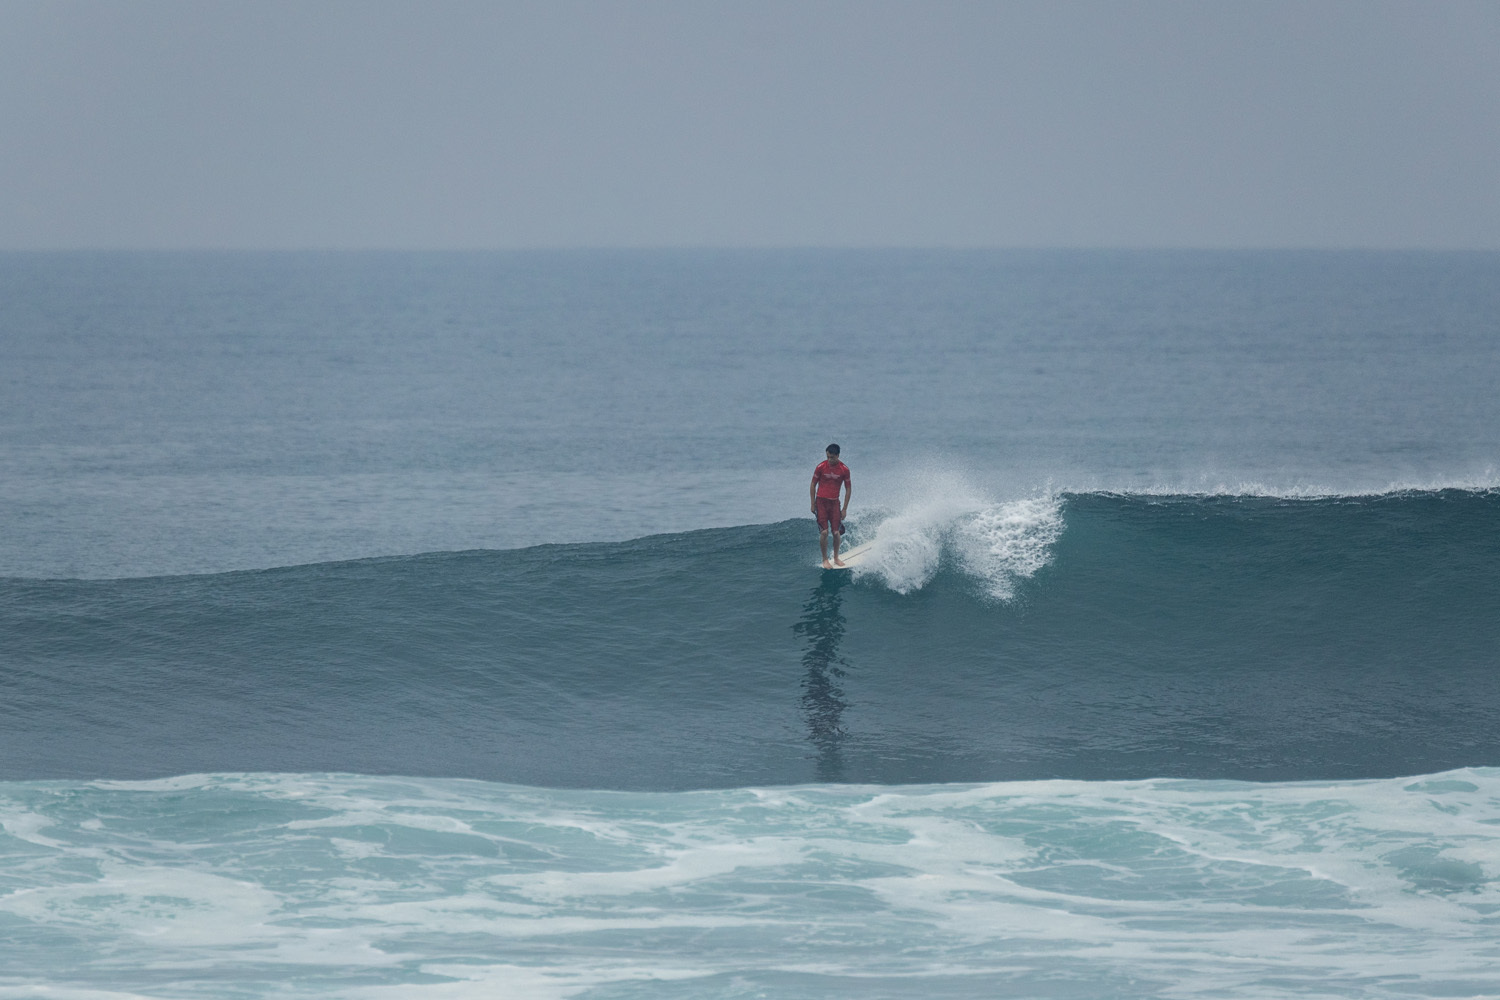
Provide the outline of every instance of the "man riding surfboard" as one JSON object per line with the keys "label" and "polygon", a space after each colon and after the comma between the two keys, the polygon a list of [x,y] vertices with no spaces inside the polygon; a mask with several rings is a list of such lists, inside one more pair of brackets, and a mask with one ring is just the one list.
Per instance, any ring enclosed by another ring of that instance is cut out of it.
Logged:
{"label": "man riding surfboard", "polygon": [[[834,442],[825,449],[826,460],[815,467],[810,487],[810,497],[812,512],[816,517],[820,532],[820,547],[823,568],[830,569],[844,566],[839,554],[843,531],[843,522],[852,492],[849,467],[840,461],[840,446]],[[830,529],[833,533],[833,559],[830,563],[828,551],[828,536]],[[841,483],[844,490],[843,504],[841,509],[839,499]]]}

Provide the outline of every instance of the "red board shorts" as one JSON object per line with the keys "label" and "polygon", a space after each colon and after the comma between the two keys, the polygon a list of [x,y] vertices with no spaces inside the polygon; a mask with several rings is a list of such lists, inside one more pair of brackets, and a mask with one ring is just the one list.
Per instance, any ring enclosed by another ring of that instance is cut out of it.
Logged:
{"label": "red board shorts", "polygon": [[831,498],[817,497],[815,505],[817,522],[820,530],[827,530],[831,527],[833,533],[841,535],[844,531],[840,514],[840,504],[838,498]]}

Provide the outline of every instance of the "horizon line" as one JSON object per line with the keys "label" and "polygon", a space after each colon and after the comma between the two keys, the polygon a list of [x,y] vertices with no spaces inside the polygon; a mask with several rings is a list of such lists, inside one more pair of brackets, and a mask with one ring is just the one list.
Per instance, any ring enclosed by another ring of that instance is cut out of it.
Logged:
{"label": "horizon line", "polygon": [[273,254],[392,254],[415,253],[448,254],[701,252],[710,253],[890,252],[1085,253],[1163,253],[1186,252],[1217,253],[1359,253],[1382,254],[1424,253],[1445,254],[1500,254],[1500,245],[1485,246],[1286,244],[943,244],[693,244],[598,244],[474,245],[470,246],[372,245],[226,245],[203,244],[159,245],[29,246],[0,247],[0,254],[32,255],[136,253]]}

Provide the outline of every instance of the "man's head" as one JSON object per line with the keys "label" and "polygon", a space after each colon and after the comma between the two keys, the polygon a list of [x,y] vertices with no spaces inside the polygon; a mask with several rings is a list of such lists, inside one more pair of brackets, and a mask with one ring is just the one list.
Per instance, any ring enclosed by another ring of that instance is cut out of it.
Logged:
{"label": "man's head", "polygon": [[826,457],[831,461],[837,462],[840,454],[840,448],[838,444],[832,442],[825,450]]}

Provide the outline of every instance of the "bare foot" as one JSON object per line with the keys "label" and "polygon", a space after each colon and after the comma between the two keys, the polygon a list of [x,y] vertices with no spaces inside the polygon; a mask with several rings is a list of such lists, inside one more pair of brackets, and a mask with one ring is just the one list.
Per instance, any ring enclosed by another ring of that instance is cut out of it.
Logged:
{"label": "bare foot", "polygon": [[836,556],[833,561],[836,567],[843,567],[846,565]]}
{"label": "bare foot", "polygon": [[822,567],[825,569],[831,569],[835,567],[833,565],[829,560],[825,558],[822,563]]}

